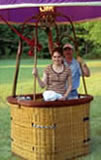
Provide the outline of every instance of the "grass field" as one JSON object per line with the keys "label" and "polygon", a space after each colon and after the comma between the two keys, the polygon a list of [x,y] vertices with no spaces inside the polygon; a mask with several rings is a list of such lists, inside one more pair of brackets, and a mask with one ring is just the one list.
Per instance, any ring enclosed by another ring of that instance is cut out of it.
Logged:
{"label": "grass field", "polygon": [[[19,160],[21,159],[16,157],[11,154],[10,139],[10,112],[9,107],[6,100],[6,97],[12,94],[12,89],[13,79],[15,68],[15,60],[0,60],[0,160]],[[88,93],[94,96],[94,100],[91,105],[91,121],[90,119],[91,125],[91,154],[85,157],[81,158],[78,159],[81,160],[101,160],[101,100],[101,60],[88,60],[87,63],[91,71],[91,77],[86,79],[87,86],[88,90]],[[21,65],[19,75],[17,90],[17,94],[33,93],[33,78],[32,73],[33,63],[33,59],[28,59],[30,60],[23,60],[21,61]],[[50,63],[50,60],[39,60],[38,63],[38,68],[41,76],[44,68],[46,64]],[[79,92],[83,93],[84,92],[82,82],[81,80],[81,86],[80,84]],[[37,85],[37,92],[41,92],[40,88]]]}

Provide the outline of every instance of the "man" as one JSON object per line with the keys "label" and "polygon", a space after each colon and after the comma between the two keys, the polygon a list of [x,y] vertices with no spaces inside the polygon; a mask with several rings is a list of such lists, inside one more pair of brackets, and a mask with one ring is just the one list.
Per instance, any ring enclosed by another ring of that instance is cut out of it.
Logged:
{"label": "man", "polygon": [[78,98],[77,88],[78,90],[80,83],[80,77],[82,73],[81,74],[80,63],[82,68],[83,74],[84,76],[88,77],[90,76],[90,72],[88,66],[86,65],[81,57],[78,57],[77,60],[73,58],[73,51],[74,49],[72,45],[68,43],[64,45],[63,48],[63,53],[65,57],[65,65],[68,65],[70,68],[72,72],[72,90],[69,95],[68,98],[69,99],[74,99]]}

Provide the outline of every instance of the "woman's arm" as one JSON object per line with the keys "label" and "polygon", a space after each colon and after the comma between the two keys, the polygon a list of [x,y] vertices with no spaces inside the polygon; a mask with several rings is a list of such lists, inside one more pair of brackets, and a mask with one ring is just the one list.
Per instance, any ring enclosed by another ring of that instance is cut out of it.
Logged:
{"label": "woman's arm", "polygon": [[66,83],[68,83],[68,87],[62,98],[59,100],[66,100],[68,96],[72,89],[72,78],[71,74],[68,78],[68,82]]}
{"label": "woman's arm", "polygon": [[65,100],[67,98],[72,89],[72,77],[70,75],[68,78],[68,87],[63,97]]}
{"label": "woman's arm", "polygon": [[42,88],[46,87],[47,83],[47,76],[44,72],[42,80],[40,79],[37,68],[34,68],[32,72],[33,75],[36,76],[36,77],[41,88]]}

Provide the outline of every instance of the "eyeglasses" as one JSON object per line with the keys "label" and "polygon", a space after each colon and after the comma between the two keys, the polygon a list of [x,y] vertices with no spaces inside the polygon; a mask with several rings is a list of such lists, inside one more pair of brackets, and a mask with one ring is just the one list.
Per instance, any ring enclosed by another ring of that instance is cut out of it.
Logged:
{"label": "eyeglasses", "polygon": [[66,51],[69,50],[72,50],[72,48],[66,47],[62,50]]}

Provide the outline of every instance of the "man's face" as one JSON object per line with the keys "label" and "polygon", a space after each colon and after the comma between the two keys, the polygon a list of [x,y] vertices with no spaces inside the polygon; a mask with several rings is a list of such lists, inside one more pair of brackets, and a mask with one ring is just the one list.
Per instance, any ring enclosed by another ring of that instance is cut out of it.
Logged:
{"label": "man's face", "polygon": [[73,57],[73,52],[72,48],[69,48],[67,47],[63,49],[63,53],[66,59],[72,59]]}

